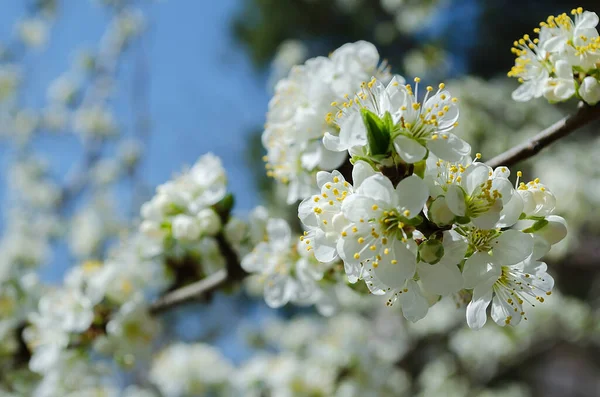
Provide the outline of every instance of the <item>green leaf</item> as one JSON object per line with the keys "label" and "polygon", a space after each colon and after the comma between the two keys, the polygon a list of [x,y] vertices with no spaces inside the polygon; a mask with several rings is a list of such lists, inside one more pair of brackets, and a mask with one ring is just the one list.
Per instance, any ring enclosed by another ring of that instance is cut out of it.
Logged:
{"label": "green leaf", "polygon": [[365,108],[361,108],[361,115],[367,131],[367,136],[369,147],[370,155],[382,155],[388,153],[391,140],[390,136],[391,128],[393,128],[393,121],[391,120],[391,116],[388,111],[382,120],[378,115]]}

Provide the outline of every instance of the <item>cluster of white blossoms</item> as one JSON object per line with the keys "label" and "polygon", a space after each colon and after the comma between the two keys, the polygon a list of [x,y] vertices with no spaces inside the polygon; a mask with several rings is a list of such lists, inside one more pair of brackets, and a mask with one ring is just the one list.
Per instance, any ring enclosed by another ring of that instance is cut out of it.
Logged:
{"label": "cluster of white blossoms", "polygon": [[313,193],[314,175],[319,170],[331,170],[340,166],[347,157],[345,153],[330,151],[323,143],[321,138],[325,132],[335,132],[336,126],[325,120],[325,115],[335,110],[331,102],[343,100],[344,95],[359,89],[361,81],[375,76],[386,79],[388,74],[384,64],[380,65],[379,53],[371,43],[360,41],[347,44],[334,51],[329,57],[312,58],[302,65],[293,67],[288,76],[277,83],[274,96],[270,102],[262,142],[267,151],[265,158],[268,175],[289,185],[288,202],[292,203]]}
{"label": "cluster of white blossoms", "polygon": [[104,264],[99,262],[89,261],[73,269],[66,275],[64,283],[60,288],[49,289],[40,296],[37,311],[33,311],[27,318],[29,324],[22,335],[32,355],[29,365],[30,369],[47,377],[52,377],[65,371],[63,364],[69,362],[69,358],[76,352],[83,354],[91,348],[99,353],[111,356],[124,367],[133,367],[140,358],[149,356],[151,352],[151,342],[159,332],[159,323],[149,315],[147,299],[156,295],[153,291],[158,291],[164,288],[168,279],[159,263],[148,260],[142,262],[139,250],[148,242],[132,240],[115,252],[114,256]]}
{"label": "cluster of white blossoms", "polygon": [[223,218],[216,210],[216,205],[226,199],[227,189],[227,178],[219,158],[210,153],[203,156],[187,171],[173,179],[157,187],[155,196],[141,207],[142,222],[139,230],[156,243],[165,256],[180,260],[191,257],[197,262],[202,263],[202,267],[198,269],[201,276],[209,274],[223,267],[225,263],[218,247],[216,236],[223,230]]}
{"label": "cluster of white blossoms", "polygon": [[[306,229],[298,244],[292,243],[290,227],[283,220],[268,220],[266,236],[243,261],[245,269],[265,276],[265,297],[270,306],[281,306],[289,301],[301,303],[318,301],[315,285],[327,273],[335,273],[341,260],[349,283],[364,281],[372,294],[386,296],[388,306],[398,302],[408,320],[417,321],[425,316],[430,306],[442,296],[455,295],[463,301],[465,293],[472,297],[467,310],[467,323],[474,328],[481,328],[487,320],[487,308],[491,304],[491,316],[499,325],[518,324],[526,315],[524,305],[542,302],[553,286],[553,280],[540,258],[567,234],[564,219],[553,214],[556,198],[537,179],[528,183],[519,182],[519,171],[516,185],[509,181],[510,171],[505,167],[491,168],[470,156],[471,146],[452,132],[458,126],[459,110],[458,100],[440,83],[437,89],[427,86],[419,97],[419,78],[415,78],[415,85],[405,84],[402,77],[394,76],[386,85],[374,77],[360,84],[356,92],[331,103],[338,110],[324,114],[329,130],[321,131],[323,148],[349,157],[353,166],[351,181],[338,171],[316,173],[318,193],[304,199],[298,209],[299,217]],[[312,91],[314,104],[329,99],[328,92]],[[271,136],[272,140],[289,147],[285,140]],[[276,93],[275,104],[281,103]]]}
{"label": "cluster of white blossoms", "polygon": [[513,92],[513,100],[526,101],[544,96],[551,102],[565,101],[575,96],[592,106],[600,101],[600,38],[597,28],[599,18],[595,12],[585,11],[580,7],[571,11],[572,18],[565,13],[557,16],[551,16],[533,31],[540,36],[533,39],[527,35],[515,42],[512,51],[516,56],[515,65],[507,75],[518,78],[522,85]]}

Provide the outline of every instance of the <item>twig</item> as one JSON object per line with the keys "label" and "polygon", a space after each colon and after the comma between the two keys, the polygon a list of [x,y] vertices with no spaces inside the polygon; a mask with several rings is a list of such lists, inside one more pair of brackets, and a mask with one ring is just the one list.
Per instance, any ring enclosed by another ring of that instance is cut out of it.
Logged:
{"label": "twig", "polygon": [[220,288],[231,282],[242,280],[247,274],[241,266],[237,254],[226,240],[222,232],[216,236],[216,238],[219,248],[226,262],[226,268],[218,271],[194,283],[181,288],[176,289],[164,295],[153,303],[150,307],[151,314],[158,314],[176,306],[193,301],[208,293]]}
{"label": "twig", "polygon": [[226,269],[222,269],[205,278],[187,286],[175,290],[163,296],[154,302],[150,307],[150,312],[153,314],[158,314],[165,311],[170,308],[194,300],[203,295],[224,285],[228,278]]}
{"label": "twig", "polygon": [[565,117],[530,139],[485,162],[488,165],[492,167],[504,166],[510,166],[520,161],[526,160],[536,154],[541,150],[555,141],[566,136],[577,129],[595,120],[600,119],[600,105],[589,106],[581,102],[575,114]]}

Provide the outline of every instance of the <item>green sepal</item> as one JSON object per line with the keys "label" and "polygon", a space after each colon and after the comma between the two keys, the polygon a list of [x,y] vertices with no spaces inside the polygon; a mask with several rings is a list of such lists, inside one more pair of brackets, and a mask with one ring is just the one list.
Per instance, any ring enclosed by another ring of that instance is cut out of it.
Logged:
{"label": "green sepal", "polygon": [[[418,162],[413,164],[413,173],[418,176],[422,179],[424,179],[426,168],[426,161],[427,160],[422,160]],[[425,158],[426,159],[427,159],[429,153],[428,152]]]}
{"label": "green sepal", "polygon": [[458,217],[458,215],[455,219],[458,224],[466,224],[470,222],[471,221],[470,217],[466,216]]}
{"label": "green sepal", "polygon": [[526,229],[522,230],[522,232],[527,233],[534,233],[537,231],[538,231],[544,227],[549,223],[546,219],[542,219],[535,222],[533,225]]}
{"label": "green sepal", "polygon": [[383,155],[388,153],[391,140],[390,136],[390,132],[393,128],[393,121],[389,112],[386,112],[383,120],[373,112],[363,107],[360,112],[367,131],[367,138],[369,146],[370,155]]}

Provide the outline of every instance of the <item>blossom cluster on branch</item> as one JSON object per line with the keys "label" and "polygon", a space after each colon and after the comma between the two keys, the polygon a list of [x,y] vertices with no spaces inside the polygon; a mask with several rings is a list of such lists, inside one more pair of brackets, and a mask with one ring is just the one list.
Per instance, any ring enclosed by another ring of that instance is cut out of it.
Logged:
{"label": "blossom cluster on branch", "polygon": [[[420,79],[416,77],[414,86],[406,83],[401,76],[385,77],[383,82],[376,77],[357,83],[355,89],[324,106],[325,124],[314,126],[314,108],[307,114],[297,104],[305,90],[315,94],[310,105],[331,99],[331,91],[321,96],[306,83],[304,89],[285,91],[287,101],[281,101],[281,91],[276,93],[269,114],[294,114],[289,131],[293,146],[318,129],[323,137],[321,150],[348,155],[353,173],[316,172],[316,194],[302,193],[292,186],[293,198],[304,198],[298,209],[300,219],[306,229],[298,247],[290,243],[290,229],[283,221],[272,222],[267,237],[243,262],[247,271],[265,275],[265,297],[272,307],[292,301],[316,303],[320,300],[314,288],[315,281],[330,279],[340,267],[335,264],[341,260],[348,281],[352,284],[363,279],[371,293],[386,296],[388,305],[399,302],[407,319],[417,321],[425,316],[429,307],[443,295],[455,295],[458,302],[468,301],[467,322],[472,328],[480,328],[487,321],[486,309],[491,304],[491,316],[499,325],[516,324],[526,317],[525,306],[541,303],[553,288],[553,281],[541,259],[553,245],[566,237],[565,219],[553,214],[556,198],[538,179],[525,183],[519,171],[515,186],[509,181],[510,171],[504,165],[493,169],[479,161],[481,154],[471,159],[471,146],[452,132],[458,127],[459,101],[441,83],[437,89],[427,85],[423,98],[419,97]],[[281,154],[273,146],[272,136],[268,128],[263,135],[269,158]],[[297,170],[292,179],[306,181],[306,172]],[[353,46],[368,48],[368,44],[360,41]],[[285,87],[289,80],[283,79],[277,87]]]}
{"label": "blossom cluster on branch", "polygon": [[522,85],[513,92],[513,100],[524,101],[543,96],[552,102],[561,102],[576,96],[592,106],[600,101],[600,37],[597,30],[599,19],[595,12],[585,11],[580,7],[571,11],[572,18],[566,13],[555,16],[551,16],[533,31],[540,36],[533,39],[527,35],[515,42],[512,51],[516,56],[515,65],[507,75],[518,78]]}

